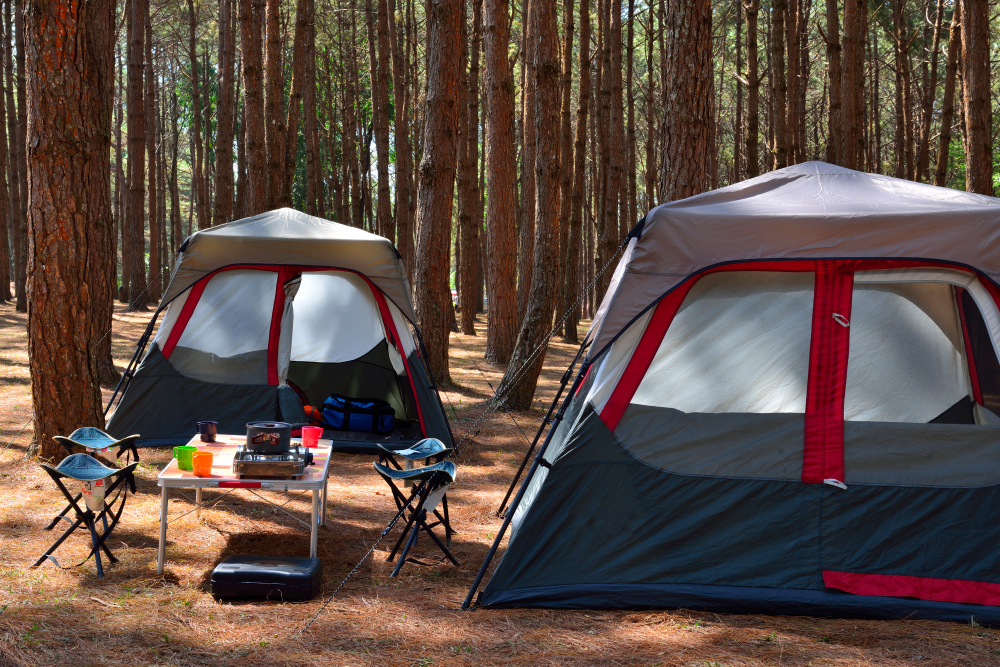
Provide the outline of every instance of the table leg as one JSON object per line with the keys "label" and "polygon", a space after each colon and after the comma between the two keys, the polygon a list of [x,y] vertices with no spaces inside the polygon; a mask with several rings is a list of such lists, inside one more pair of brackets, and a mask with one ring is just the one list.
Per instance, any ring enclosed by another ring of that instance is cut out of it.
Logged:
{"label": "table leg", "polygon": [[195,512],[197,520],[201,518],[202,502],[202,487],[196,487],[196,510]]}
{"label": "table leg", "polygon": [[160,526],[157,562],[157,574],[162,576],[164,569],[166,534],[167,530],[168,498],[169,488],[165,486],[161,488]]}
{"label": "table leg", "polygon": [[324,484],[322,492],[322,498],[321,507],[322,511],[321,516],[320,525],[325,526],[328,512],[328,478],[324,480]]}
{"label": "table leg", "polygon": [[315,558],[317,554],[318,538],[319,511],[320,507],[320,489],[314,489],[312,493],[311,533],[310,538],[310,557]]}

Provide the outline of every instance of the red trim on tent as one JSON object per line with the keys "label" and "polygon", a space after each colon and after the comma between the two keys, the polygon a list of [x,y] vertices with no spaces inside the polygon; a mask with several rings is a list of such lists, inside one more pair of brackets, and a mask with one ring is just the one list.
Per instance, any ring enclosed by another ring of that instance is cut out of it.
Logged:
{"label": "red trim on tent", "polygon": [[819,261],[816,271],[804,431],[804,452],[801,481],[807,483],[822,483],[825,479],[844,480],[844,405],[850,336],[850,325],[853,285],[853,272],[832,261]]}
{"label": "red trim on tent", "polygon": [[889,575],[867,574],[823,570],[823,580],[826,587],[844,591],[855,595],[917,598],[923,600],[990,605],[1000,605],[1000,584],[995,583],[966,580],[933,578],[899,575]]}
{"label": "red trim on tent", "polygon": [[161,351],[168,360],[172,352],[183,333],[210,279],[219,273],[224,271],[245,269],[278,272],[281,267],[270,265],[234,265],[214,270],[200,279],[191,287],[191,291]]}
{"label": "red trim on tent", "polygon": [[981,388],[978,376],[978,372],[967,324],[963,296],[966,290],[964,288],[955,286],[955,291],[966,353],[968,370],[973,392],[973,397],[976,403],[983,406],[983,400]]}
{"label": "red trim on tent", "polygon": [[268,385],[278,385],[278,352],[281,329],[281,322],[284,311],[285,299],[284,284],[298,274],[298,270],[284,265],[279,269],[269,331],[267,359]]}

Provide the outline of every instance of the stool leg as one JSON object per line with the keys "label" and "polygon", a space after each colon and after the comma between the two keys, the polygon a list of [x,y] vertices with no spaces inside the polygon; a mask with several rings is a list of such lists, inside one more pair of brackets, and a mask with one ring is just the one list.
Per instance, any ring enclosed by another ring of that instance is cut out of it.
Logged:
{"label": "stool leg", "polygon": [[37,567],[61,545],[80,525],[84,521],[79,518],[46,550],[46,552],[38,558],[32,567]]}
{"label": "stool leg", "polygon": [[395,568],[390,576],[390,578],[397,576],[401,568],[406,560],[406,556],[415,541],[416,535],[419,532],[415,526],[406,545],[402,552]]}
{"label": "stool leg", "polygon": [[[72,505],[67,505],[50,523],[44,530],[52,530],[62,517],[63,517],[72,509]],[[78,501],[82,498],[82,494],[77,494],[74,499],[74,501]]]}
{"label": "stool leg", "polygon": [[98,547],[98,539],[96,531],[95,524],[93,517],[86,517],[86,523],[91,535],[92,545],[96,566],[98,579],[103,579],[103,569],[100,554],[100,550]]}

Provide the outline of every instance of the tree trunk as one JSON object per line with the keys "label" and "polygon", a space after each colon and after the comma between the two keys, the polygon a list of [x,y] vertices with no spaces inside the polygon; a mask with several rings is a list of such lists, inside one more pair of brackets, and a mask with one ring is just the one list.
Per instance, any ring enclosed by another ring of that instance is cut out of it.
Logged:
{"label": "tree trunk", "polygon": [[937,96],[938,80],[938,61],[940,49],[940,40],[943,21],[944,7],[944,0],[937,0],[937,7],[935,19],[930,57],[929,70],[921,104],[921,114],[920,133],[914,180],[921,181],[925,179],[930,180],[929,168],[930,130],[933,119],[933,103]]}
{"label": "tree trunk", "polygon": [[897,111],[897,147],[902,150],[897,150],[897,176],[909,179],[914,178],[913,161],[913,150],[911,84],[911,75],[909,57],[909,49],[911,37],[907,32],[904,10],[905,0],[893,0],[893,11],[897,92],[901,106]]}
{"label": "tree trunk", "polygon": [[773,5],[771,27],[771,59],[774,103],[773,122],[775,161],[776,169],[784,168],[788,163],[787,106],[787,82],[785,64],[785,17],[787,13],[787,0],[773,0]]}
{"label": "tree trunk", "polygon": [[[583,233],[583,212],[586,182],[588,111],[590,95],[590,27],[589,0],[580,0],[579,68],[580,74],[577,111],[577,121],[574,151],[573,188],[565,260],[564,304],[569,308],[579,297],[579,261],[581,237]],[[567,342],[577,343],[580,308],[573,308],[566,319],[563,334]],[[647,180],[646,188],[652,187]]]}
{"label": "tree trunk", "polygon": [[559,116],[560,112],[557,10],[556,0],[532,0],[529,18],[532,60],[530,64],[530,76],[534,83],[535,99],[532,122],[535,126],[536,147],[534,168],[536,175],[535,234],[531,291],[525,315],[504,383],[510,390],[508,405],[517,410],[530,409],[538,378],[544,362],[544,352],[532,357],[537,349],[547,345],[547,335],[551,327],[559,274],[558,219],[560,190],[559,133]]}
{"label": "tree trunk", "polygon": [[410,214],[410,206],[413,195],[411,188],[412,178],[412,150],[409,133],[409,122],[410,112],[407,80],[408,64],[402,36],[398,32],[403,28],[395,24],[396,0],[385,0],[388,4],[389,35],[392,54],[393,95],[394,105],[394,140],[396,167],[395,208],[395,224],[397,236],[397,246],[402,260],[408,271],[408,277],[412,278],[413,258],[413,232]]}
{"label": "tree trunk", "polygon": [[556,314],[565,312],[566,282],[569,274],[566,269],[569,222],[572,204],[573,173],[572,168],[573,161],[572,98],[573,35],[574,29],[573,0],[563,0],[564,27],[561,54],[562,58],[560,87],[561,91],[560,144],[560,206],[558,219],[559,223],[559,259],[560,271],[556,274],[561,278],[557,287]]}
{"label": "tree trunk", "polygon": [[386,0],[375,0],[378,4],[377,11],[373,11],[372,0],[368,0],[366,13],[369,47],[369,63],[372,86],[372,126],[376,146],[377,178],[377,192],[376,225],[377,233],[395,242],[395,232],[392,213],[391,192],[389,184],[389,98],[388,87],[389,79],[388,14]]}
{"label": "tree trunk", "polygon": [[193,0],[188,0],[189,24],[189,56],[191,68],[191,80],[192,102],[191,114],[193,118],[193,139],[194,145],[192,187],[196,194],[196,213],[198,229],[207,229],[211,223],[208,213],[205,179],[203,172],[204,158],[202,127],[201,80],[200,82],[199,61],[196,49],[196,36],[198,17]]}
{"label": "tree trunk", "polygon": [[468,107],[465,118],[467,124],[465,158],[467,173],[465,177],[467,191],[464,198],[460,198],[459,217],[462,262],[458,265],[461,272],[460,276],[459,304],[461,315],[461,332],[466,335],[476,335],[475,324],[476,303],[479,287],[477,278],[478,270],[479,225],[478,212],[480,197],[477,172],[479,137],[479,88],[478,84],[479,74],[480,40],[482,33],[482,3],[478,0],[473,0],[473,30],[470,41],[471,52],[468,82]]}
{"label": "tree trunk", "polygon": [[20,207],[18,219],[20,228],[21,250],[23,259],[22,266],[23,277],[19,275],[19,284],[23,286],[16,294],[16,311],[27,312],[27,268],[32,260],[29,256],[30,251],[27,215],[28,209],[28,182],[26,156],[27,119],[26,110],[25,53],[25,35],[24,6],[12,0],[7,1],[15,6],[14,17],[14,30],[16,54],[16,92],[17,135],[12,157],[17,160],[20,196],[18,202]]}
{"label": "tree trunk", "polygon": [[648,14],[646,54],[646,88],[644,92],[644,107],[647,132],[646,137],[646,152],[644,170],[644,181],[645,207],[647,211],[652,210],[656,203],[655,194],[656,172],[655,161],[655,150],[657,138],[657,131],[654,110],[655,83],[653,61],[655,42],[653,25],[654,15],[651,10]]}
{"label": "tree trunk", "polygon": [[178,175],[179,131],[178,120],[179,110],[176,89],[176,79],[174,77],[172,89],[172,105],[171,109],[172,125],[172,133],[171,149],[172,147],[170,180],[171,186],[171,210],[170,215],[173,243],[172,252],[176,254],[179,250],[183,238],[182,221],[180,209],[180,199]]}
{"label": "tree trunk", "polygon": [[486,150],[487,198],[490,204],[487,210],[487,308],[487,359],[495,363],[505,363],[510,359],[517,336],[515,270],[516,167],[514,145],[510,138],[514,136],[514,86],[508,59],[510,32],[507,0],[484,0],[484,43],[485,63],[484,82],[488,119],[486,127]]}
{"label": "tree trunk", "polygon": [[232,20],[232,0],[220,0],[218,29],[219,33],[219,83],[217,113],[217,132],[215,146],[215,195],[213,217],[213,225],[219,225],[233,220],[233,137],[234,125],[233,80],[234,50]]}
{"label": "tree trunk", "polygon": [[[3,215],[4,219],[0,223],[0,303],[7,303],[14,298],[10,288],[12,276],[11,271],[11,252],[10,215]],[[8,153],[7,133],[2,120],[6,115],[4,95],[0,94],[0,212],[9,212],[10,204],[6,166],[9,158]],[[14,276],[16,275],[16,266]]]}
{"label": "tree trunk", "polygon": [[[265,11],[265,53],[264,57],[265,93],[265,130],[267,197],[266,210],[271,210],[281,207],[282,179],[284,171],[286,130],[284,122],[283,104],[284,96],[284,81],[282,69],[282,31],[279,21],[281,0],[266,0]],[[293,145],[290,150],[296,150]]]}
{"label": "tree trunk", "polygon": [[759,134],[759,96],[760,80],[758,64],[758,42],[757,37],[758,27],[759,0],[748,0],[746,6],[747,44],[747,127],[745,140],[746,164],[746,174],[749,179],[759,175],[759,160],[758,156]]}
{"label": "tree trunk", "polygon": [[145,0],[130,0],[128,15],[130,34],[128,78],[129,220],[129,256],[130,273],[128,299],[130,310],[145,310],[146,296],[144,216],[145,210],[145,116],[143,82]]}
{"label": "tree trunk", "polygon": [[802,148],[799,144],[799,124],[804,120],[799,117],[798,108],[799,80],[800,33],[798,24],[801,0],[787,0],[785,22],[787,49],[787,108],[786,143],[788,164],[795,164],[801,161]]}
{"label": "tree trunk", "polygon": [[845,0],[844,28],[842,44],[841,81],[841,141],[840,145],[843,149],[839,164],[850,169],[863,169],[864,91],[864,74],[863,61],[866,31],[867,3],[863,0]]}
{"label": "tree trunk", "polygon": [[427,87],[423,147],[417,203],[417,264],[415,272],[415,302],[417,315],[427,349],[429,370],[437,382],[450,383],[448,363],[449,329],[448,310],[453,312],[449,284],[449,244],[456,163],[459,113],[458,105],[459,51],[455,48],[460,42],[461,0],[440,0],[428,4],[427,25]]}
{"label": "tree trunk", "polygon": [[829,83],[829,95],[827,129],[826,162],[833,164],[840,164],[841,126],[842,128],[841,111],[842,78],[841,71],[841,52],[839,18],[838,0],[826,0],[826,47]]}
{"label": "tree trunk", "polygon": [[941,126],[938,153],[934,180],[934,184],[938,186],[945,186],[950,154],[950,148],[954,118],[955,87],[961,49],[961,2],[956,4],[951,22],[945,80],[942,104]]}
{"label": "tree trunk", "polygon": [[992,147],[992,129],[989,33],[989,4],[987,0],[961,0],[963,10],[962,33],[963,56],[962,61],[962,78],[964,90],[967,145],[966,191],[993,196]]}
{"label": "tree trunk", "polygon": [[[149,260],[147,282],[149,289],[146,301],[158,303],[162,289],[159,276],[161,264],[160,255],[158,217],[157,162],[155,108],[155,84],[153,68],[152,43],[152,29],[149,2],[145,3],[145,29],[144,114],[147,119],[146,146],[147,161],[149,166],[147,215],[149,230]],[[110,361],[110,348],[109,355],[105,361]]]}
{"label": "tree trunk", "polygon": [[[735,117],[733,132],[733,182],[743,181],[743,150],[745,146],[742,135],[744,127],[743,118],[744,81],[737,78],[736,87],[736,94]],[[735,24],[736,36],[734,47],[736,52],[736,73],[741,72],[743,68],[742,29],[742,0],[734,0],[734,8],[736,12]]]}
{"label": "tree trunk", "polygon": [[114,93],[114,3],[104,0],[91,0],[84,13],[73,2],[61,0],[45,3],[32,2],[26,7],[27,63],[33,73],[27,91],[27,108],[31,113],[28,223],[33,251],[29,265],[28,342],[35,435],[42,459],[61,458],[63,449],[55,444],[51,436],[69,434],[79,426],[105,427],[95,349],[111,325],[114,260],[111,254],[113,232],[110,192],[111,103]]}
{"label": "tree trunk", "polygon": [[[303,89],[305,156],[306,160],[306,195],[307,211],[312,215],[322,215],[321,194],[322,196],[317,111],[315,52],[315,12],[313,0],[307,0],[307,19],[308,27],[305,48],[305,74]],[[291,143],[287,145],[294,148],[295,144]]]}
{"label": "tree trunk", "polygon": [[[521,188],[519,206],[521,217],[518,234],[517,299],[517,320],[522,323],[530,296],[529,292],[532,284],[534,230],[535,186],[535,171],[536,129],[533,121],[535,104],[535,80],[526,73],[533,59],[534,40],[530,32],[534,26],[526,18],[523,28],[523,55],[525,65],[522,70],[524,81],[521,114],[522,141]],[[524,17],[531,17],[532,3],[540,0],[524,0]]]}
{"label": "tree trunk", "polygon": [[262,50],[261,39],[263,22],[264,0],[240,0],[241,50],[244,97],[244,118],[247,180],[243,216],[253,216],[268,210],[267,196],[269,183],[265,153],[264,108],[262,70]]}
{"label": "tree trunk", "polygon": [[[668,31],[666,62],[664,77],[662,157],[659,191],[659,199],[664,202],[682,199],[709,190],[711,182],[711,170],[715,125],[714,119],[710,5],[694,0],[676,0],[668,7],[665,26]],[[784,115],[775,112],[776,120]]]}
{"label": "tree trunk", "polygon": [[297,155],[300,110],[302,105],[303,89],[306,67],[306,39],[310,28],[308,15],[307,0],[297,0],[292,60],[292,79],[287,111],[285,144],[286,148],[279,189],[278,205],[284,207],[292,207],[292,191]]}

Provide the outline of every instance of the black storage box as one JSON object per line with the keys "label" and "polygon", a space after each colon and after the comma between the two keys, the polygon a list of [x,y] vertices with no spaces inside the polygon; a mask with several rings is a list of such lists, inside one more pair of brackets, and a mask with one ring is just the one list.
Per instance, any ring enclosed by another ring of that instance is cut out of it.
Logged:
{"label": "black storage box", "polygon": [[213,597],[226,599],[245,598],[264,598],[277,601],[299,601],[312,599],[320,590],[322,583],[322,561],[317,558],[292,558],[257,556],[229,556],[216,566],[211,575],[211,589]]}

